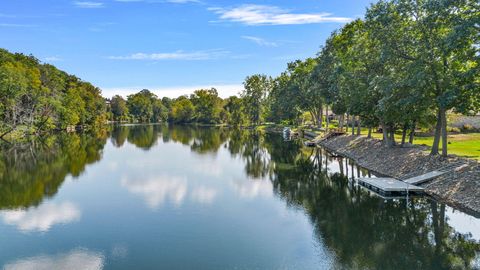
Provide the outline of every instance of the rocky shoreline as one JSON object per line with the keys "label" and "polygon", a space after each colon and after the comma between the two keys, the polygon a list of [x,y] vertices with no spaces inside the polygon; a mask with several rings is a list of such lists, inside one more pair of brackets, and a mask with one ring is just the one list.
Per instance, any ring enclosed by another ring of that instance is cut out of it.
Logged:
{"label": "rocky shoreline", "polygon": [[402,179],[419,175],[435,170],[448,168],[449,172],[424,184],[419,185],[425,188],[426,193],[437,199],[457,208],[459,208],[475,216],[480,217],[480,165],[477,161],[455,156],[442,157],[440,156],[431,156],[426,152],[426,148],[422,146],[415,146],[387,148],[383,146],[380,140],[357,136],[347,136],[343,135],[323,141],[319,141],[319,145],[330,151],[334,152],[354,160],[362,167],[386,176]]}

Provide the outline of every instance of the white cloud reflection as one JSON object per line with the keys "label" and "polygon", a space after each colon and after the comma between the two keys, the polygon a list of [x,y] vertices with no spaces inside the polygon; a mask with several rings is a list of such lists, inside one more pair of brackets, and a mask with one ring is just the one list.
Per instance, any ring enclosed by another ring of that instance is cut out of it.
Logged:
{"label": "white cloud reflection", "polygon": [[168,201],[172,203],[177,207],[182,205],[185,199],[189,198],[193,202],[203,204],[211,204],[217,196],[218,189],[202,185],[194,185],[189,187],[188,182],[186,177],[162,175],[143,179],[130,179],[126,177],[120,180],[121,186],[127,189],[130,193],[141,196],[145,201],[148,207],[152,209],[157,209]]}
{"label": "white cloud reflection", "polygon": [[104,256],[100,253],[94,252],[84,249],[79,249],[68,252],[70,253],[54,255],[43,255],[25,258],[6,264],[3,268],[5,270],[58,270],[62,269],[75,270],[101,270],[104,266]]}
{"label": "white cloud reflection", "polygon": [[191,195],[192,200],[201,204],[211,204],[214,200],[218,193],[216,189],[203,186],[201,186],[192,190]]}
{"label": "white cloud reflection", "polygon": [[269,181],[255,180],[246,179],[242,180],[233,181],[233,187],[237,194],[242,198],[252,199],[258,197],[268,197],[272,196],[273,192],[273,188],[271,182]]}
{"label": "white cloud reflection", "polygon": [[70,202],[64,202],[59,204],[51,203],[45,203],[37,207],[28,208],[28,209],[2,211],[0,215],[2,216],[3,220],[6,224],[16,226],[19,230],[28,232],[29,231],[36,231],[47,232],[54,224],[64,224],[79,220],[81,215],[79,208],[74,204]]}
{"label": "white cloud reflection", "polygon": [[135,180],[124,178],[121,181],[121,186],[126,188],[130,192],[142,196],[150,208],[156,209],[168,200],[178,206],[182,204],[187,192],[187,182],[185,178],[179,177],[172,177],[163,175],[152,178]]}

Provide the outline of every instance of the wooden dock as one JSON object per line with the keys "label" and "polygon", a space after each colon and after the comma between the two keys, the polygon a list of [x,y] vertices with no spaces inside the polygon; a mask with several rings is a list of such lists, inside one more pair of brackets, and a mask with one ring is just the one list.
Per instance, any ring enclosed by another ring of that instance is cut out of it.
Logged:
{"label": "wooden dock", "polygon": [[446,173],[447,172],[441,171],[433,171],[428,173],[414,177],[404,180],[404,182],[414,185],[420,184],[425,182],[442,175]]}
{"label": "wooden dock", "polygon": [[359,184],[372,190],[383,195],[390,195],[388,196],[396,195],[419,194],[424,194],[424,189],[415,185],[410,184],[393,178],[359,178],[358,181]]}

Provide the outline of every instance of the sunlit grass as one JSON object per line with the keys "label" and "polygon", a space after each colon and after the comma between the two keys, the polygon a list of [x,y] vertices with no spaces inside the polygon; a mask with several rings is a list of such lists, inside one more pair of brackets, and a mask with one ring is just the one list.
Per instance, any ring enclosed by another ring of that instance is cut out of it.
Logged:
{"label": "sunlit grass", "polygon": [[[480,133],[464,133],[460,134],[448,134],[448,150],[449,154],[456,154],[454,155],[480,160]],[[414,136],[414,144],[419,145],[426,145],[430,147],[433,145],[434,136]],[[373,132],[371,137],[378,139],[382,139],[383,135],[380,133]],[[397,141],[401,141],[401,134],[397,132],[396,137]],[[367,129],[362,129],[362,135],[366,135],[368,131]]]}
{"label": "sunlit grass", "polygon": [[[466,157],[478,160],[480,160],[480,133],[458,133],[454,134],[448,134],[448,153],[463,157]],[[431,147],[433,144],[434,136],[414,136],[414,145],[425,145]],[[372,137],[376,139],[383,139],[383,133],[372,132]],[[368,133],[368,128],[362,128],[360,133],[365,137]],[[401,141],[401,132],[396,132],[396,138],[397,142]],[[330,128],[337,128],[337,123],[331,123]],[[351,132],[351,128],[349,128],[349,135]]]}

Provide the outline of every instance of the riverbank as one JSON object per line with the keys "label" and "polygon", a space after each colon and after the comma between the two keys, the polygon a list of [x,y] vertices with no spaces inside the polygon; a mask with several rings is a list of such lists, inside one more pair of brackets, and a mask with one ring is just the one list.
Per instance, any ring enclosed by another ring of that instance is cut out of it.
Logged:
{"label": "riverbank", "polygon": [[478,217],[480,214],[480,164],[474,160],[452,156],[445,157],[428,155],[424,146],[416,146],[387,148],[383,146],[381,140],[368,138],[359,136],[339,136],[319,143],[322,147],[352,159],[356,161],[360,166],[386,176],[397,178],[403,178],[417,176],[435,170],[445,168],[451,168],[450,172],[423,184],[419,185],[425,188],[426,193],[446,203],[472,213]]}

